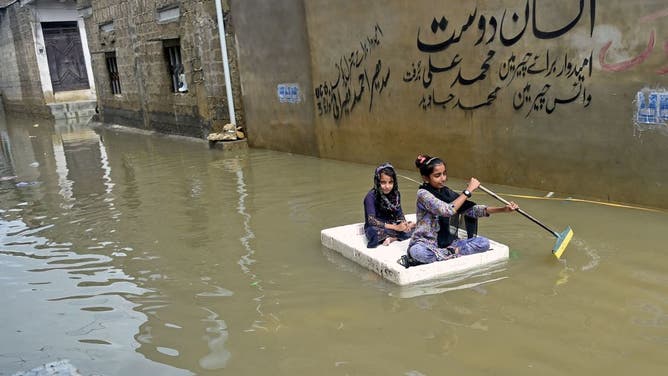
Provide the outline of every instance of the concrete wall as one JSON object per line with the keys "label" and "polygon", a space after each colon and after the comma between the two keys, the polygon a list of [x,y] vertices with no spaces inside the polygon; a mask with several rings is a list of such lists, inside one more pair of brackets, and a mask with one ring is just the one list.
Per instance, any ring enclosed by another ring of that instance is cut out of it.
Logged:
{"label": "concrete wall", "polygon": [[[243,102],[246,115],[249,140],[257,147],[313,155],[319,154],[314,121],[313,84],[311,77],[311,62],[304,4],[301,0],[248,0],[244,1],[232,1],[232,22],[237,34],[239,60],[242,71]],[[277,92],[280,85],[298,90],[295,96],[289,101],[280,102]]]}
{"label": "concrete wall", "polygon": [[[78,1],[78,7],[91,13],[84,16],[96,83],[101,121],[202,138],[206,136],[212,128],[230,121],[227,109],[223,68],[214,1],[185,1],[145,0],[131,2],[118,0]],[[188,91],[184,93],[173,93],[171,87],[171,77],[168,71],[163,41],[179,38]],[[122,94],[112,95],[104,52],[116,52],[122,90]],[[231,58],[232,84],[236,93],[240,93],[234,47],[234,32],[232,28],[227,34],[228,54]],[[159,21],[159,10],[179,6],[179,17],[171,21]],[[238,125],[244,124],[240,98],[235,104]],[[101,26],[113,24],[111,32]]]}
{"label": "concrete wall", "polygon": [[[627,1],[568,0],[559,2],[506,0],[473,2],[424,0],[414,2],[357,0],[232,1],[233,17],[237,32],[242,82],[251,145],[371,164],[389,160],[402,168],[411,168],[416,154],[422,152],[446,158],[450,175],[464,178],[473,175],[485,182],[501,183],[605,199],[668,207],[668,166],[663,162],[668,156],[668,128],[662,118],[652,124],[636,119],[638,108],[652,103],[636,102],[639,90],[660,99],[668,88],[668,10],[665,2],[653,0]],[[302,95],[298,103],[280,102],[276,83],[297,83]]]}
{"label": "concrete wall", "polygon": [[14,42],[13,31],[9,21],[10,18],[6,11],[0,11],[0,56],[2,56],[2,69],[0,69],[0,88],[5,98],[16,99],[22,98],[21,84],[19,78],[19,71],[16,52],[16,48]]}
{"label": "concrete wall", "polygon": [[0,73],[0,90],[3,94],[4,107],[8,112],[28,114],[43,117],[51,117],[50,111],[46,105],[41,85],[39,67],[36,59],[34,39],[35,27],[39,27],[34,9],[30,6],[21,7],[18,2],[0,11],[0,51],[2,58],[2,73]]}

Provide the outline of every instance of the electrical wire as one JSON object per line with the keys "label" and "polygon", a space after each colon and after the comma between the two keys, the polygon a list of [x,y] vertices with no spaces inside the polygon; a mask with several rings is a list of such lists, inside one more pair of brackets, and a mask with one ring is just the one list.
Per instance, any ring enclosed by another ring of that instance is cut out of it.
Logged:
{"label": "electrical wire", "polygon": [[[591,200],[582,199],[578,199],[570,197],[565,198],[545,197],[527,195],[511,194],[505,193],[500,193],[500,195],[517,198],[543,200],[560,201],[577,202],[608,206],[613,207],[639,210],[652,212],[663,213],[668,213],[664,210],[628,205],[624,204],[613,203]],[[396,175],[406,179],[418,184],[422,184],[421,183],[413,179],[403,175],[398,174]]]}

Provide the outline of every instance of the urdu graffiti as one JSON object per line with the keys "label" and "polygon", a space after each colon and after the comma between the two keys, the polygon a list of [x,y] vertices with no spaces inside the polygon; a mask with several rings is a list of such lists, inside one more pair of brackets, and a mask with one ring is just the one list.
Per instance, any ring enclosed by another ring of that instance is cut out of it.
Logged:
{"label": "urdu graffiti", "polygon": [[585,8],[589,13],[589,37],[593,35],[596,11],[596,1],[575,0],[576,14],[570,16],[557,28],[548,30],[541,27],[541,18],[550,16],[548,9],[543,11],[536,0],[526,0],[521,8],[515,11],[504,9],[493,15],[484,13],[476,7],[462,24],[453,25],[445,16],[435,17],[426,31],[418,28],[416,42],[417,49],[424,56],[412,64],[402,77],[407,84],[421,83],[424,91],[417,105],[424,110],[456,108],[463,110],[473,110],[492,105],[502,94],[512,90],[512,106],[517,111],[522,111],[527,117],[536,112],[552,113],[560,106],[576,102],[587,108],[593,100],[586,87],[587,78],[591,77],[593,50],[583,56],[579,53],[560,50],[556,51],[546,47],[526,52],[512,50],[519,41],[530,36],[540,41],[559,38],[572,31],[585,17]]}
{"label": "urdu graffiti", "polygon": [[332,116],[336,121],[344,115],[351,113],[364,98],[368,96],[368,111],[371,112],[375,96],[381,94],[388,84],[390,76],[390,68],[383,66],[381,59],[374,61],[370,60],[370,55],[376,48],[380,46],[383,33],[380,26],[376,23],[372,34],[360,41],[360,47],[341,56],[335,66],[337,77],[331,81],[325,81],[318,85],[314,91],[318,114],[320,116]]}

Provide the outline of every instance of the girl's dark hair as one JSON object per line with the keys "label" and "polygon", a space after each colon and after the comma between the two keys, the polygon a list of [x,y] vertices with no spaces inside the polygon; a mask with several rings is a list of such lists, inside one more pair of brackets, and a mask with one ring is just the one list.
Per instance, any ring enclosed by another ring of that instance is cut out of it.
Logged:
{"label": "girl's dark hair", "polygon": [[385,162],[385,163],[377,167],[374,174],[374,186],[378,193],[380,190],[380,174],[384,174],[392,178],[393,182],[393,191],[398,191],[398,184],[396,172],[393,166],[389,162]]}
{"label": "girl's dark hair", "polygon": [[[395,218],[401,210],[401,201],[396,172],[393,167],[388,161],[376,168],[374,175],[374,186],[376,207],[388,216],[398,220],[399,218]],[[381,174],[384,174],[392,178],[393,182],[393,189],[387,195],[383,194],[380,184]]]}
{"label": "girl's dark hair", "polygon": [[426,177],[430,176],[433,171],[435,166],[439,164],[445,165],[445,162],[441,159],[437,157],[432,157],[428,155],[424,154],[419,154],[415,161],[415,165],[419,170],[421,175]]}

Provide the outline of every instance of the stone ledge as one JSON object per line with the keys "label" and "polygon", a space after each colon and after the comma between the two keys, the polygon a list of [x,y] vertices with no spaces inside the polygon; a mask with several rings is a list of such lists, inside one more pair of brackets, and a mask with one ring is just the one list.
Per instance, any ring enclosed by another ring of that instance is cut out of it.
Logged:
{"label": "stone ledge", "polygon": [[94,120],[89,120],[87,124],[92,128],[100,128],[127,133],[133,133],[148,136],[162,137],[167,138],[176,139],[189,142],[205,144],[207,141],[203,139],[194,137],[167,133],[151,130],[142,129],[135,127],[111,123],[107,123]]}
{"label": "stone ledge", "polygon": [[248,149],[248,144],[246,139],[240,139],[242,140],[226,141],[209,141],[209,147],[212,149],[224,150],[224,151]]}

